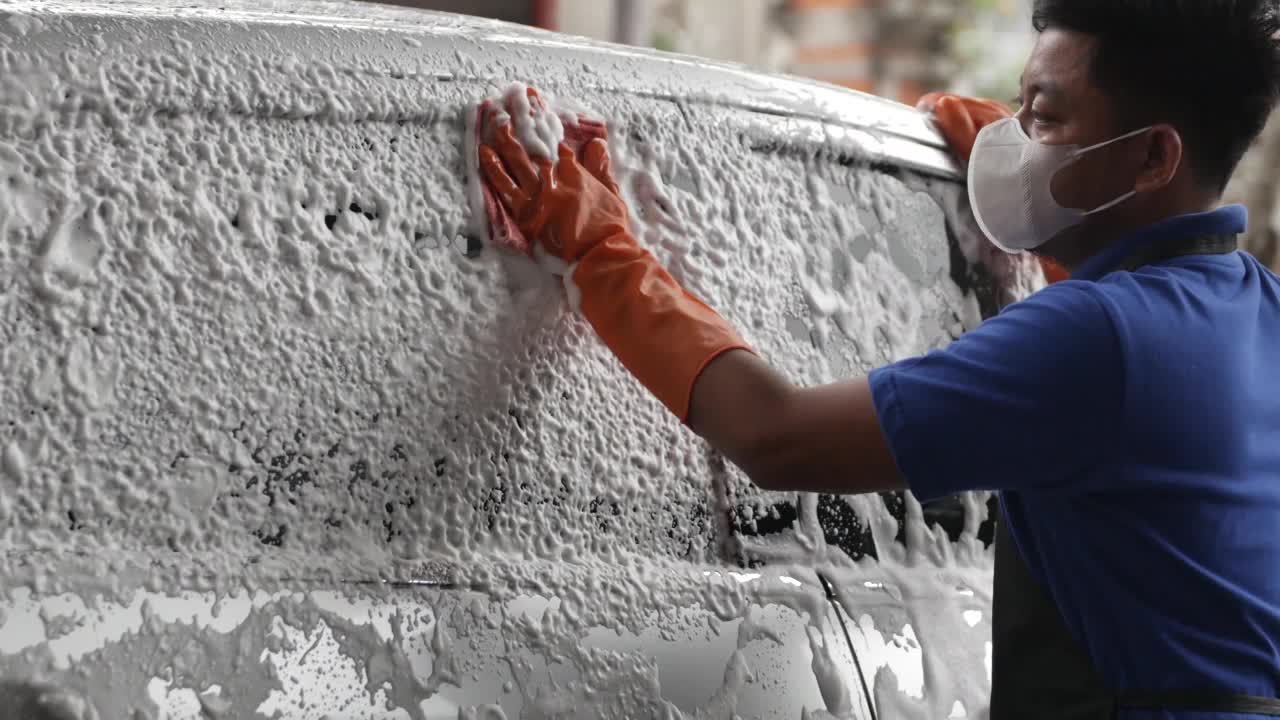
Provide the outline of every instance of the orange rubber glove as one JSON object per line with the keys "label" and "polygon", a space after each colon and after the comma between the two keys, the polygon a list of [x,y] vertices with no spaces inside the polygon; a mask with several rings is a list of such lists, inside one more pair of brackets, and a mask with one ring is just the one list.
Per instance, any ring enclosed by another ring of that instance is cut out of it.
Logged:
{"label": "orange rubber glove", "polygon": [[[955,158],[963,167],[968,165],[978,133],[989,124],[1014,115],[1004,104],[990,100],[971,98],[945,93],[931,93],[922,97],[917,104],[917,109],[930,113]],[[1049,284],[1069,279],[1067,271],[1048,257],[1040,257],[1039,261]]]}
{"label": "orange rubber glove", "polygon": [[1004,104],[990,100],[971,98],[945,93],[931,93],[922,97],[917,104],[917,109],[930,113],[956,159],[963,165],[968,164],[978,133],[989,124],[1014,115]]}
{"label": "orange rubber glove", "polygon": [[627,208],[611,172],[606,142],[596,138],[583,149],[581,161],[566,144],[559,145],[557,163],[541,159],[535,164],[505,124],[493,130],[491,143],[479,146],[480,165],[486,180],[528,238],[570,265],[569,276],[581,295],[580,310],[624,366],[683,422],[687,421],[691,394],[697,378],[710,362],[731,349],[751,350],[727,321],[682,288],[649,252],[639,246],[630,229]]}

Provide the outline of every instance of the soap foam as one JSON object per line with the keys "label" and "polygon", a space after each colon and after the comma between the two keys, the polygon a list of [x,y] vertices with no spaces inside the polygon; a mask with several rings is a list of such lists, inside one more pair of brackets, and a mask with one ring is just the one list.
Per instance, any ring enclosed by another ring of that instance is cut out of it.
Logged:
{"label": "soap foam", "polygon": [[[753,693],[777,638],[802,642],[801,677],[835,713],[862,713],[814,568],[832,576],[882,694],[924,718],[937,708],[981,708],[983,633],[989,633],[989,550],[939,539],[912,508],[905,547],[895,541],[896,520],[875,497],[850,500],[874,535],[882,562],[855,561],[824,541],[812,496],[800,500],[796,526],[769,542],[731,537],[722,517],[731,504],[761,512],[777,501],[716,460],[618,365],[554,284],[511,271],[511,259],[475,245],[467,112],[496,89],[489,76],[532,77],[541,60],[482,69],[460,49],[447,83],[422,59],[387,68],[350,54],[319,62],[302,42],[306,12],[272,32],[296,43],[276,53],[200,45],[207,20],[173,5],[156,7],[197,16],[156,35],[141,34],[156,18],[72,22],[56,12],[0,28],[0,178],[14,190],[0,194],[0,357],[8,379],[0,388],[0,581],[9,610],[0,623],[0,676],[25,677],[34,669],[92,699],[102,717],[129,717],[133,711],[247,717],[266,708],[297,718],[347,706],[357,715],[390,705],[412,718],[464,688],[481,696],[451,714],[581,709],[584,716],[615,717],[634,707],[678,718],[643,652],[585,647],[593,628],[621,628],[637,636],[678,623],[668,608],[694,608],[735,640],[705,707],[728,714]],[[940,238],[963,208],[915,205],[918,192],[954,199],[958,189],[833,161],[816,148],[771,151],[783,126],[803,135],[803,118],[763,133],[741,109],[696,103],[678,105],[585,88],[579,99],[609,121],[615,170],[641,242],[798,384],[826,383],[922,350],[978,322],[973,292],[894,244],[909,234]],[[765,609],[782,608],[809,630],[773,634],[747,621]],[[380,580],[445,582],[475,592],[428,590],[406,601]],[[769,562],[750,583],[702,574],[736,566],[741,554]],[[557,598],[536,623],[507,607],[524,594]],[[288,674],[311,666],[333,689],[307,694]],[[521,129],[521,139],[554,147],[553,121]],[[1011,264],[998,276],[1019,292],[1033,282]],[[348,22],[391,31],[393,21],[356,15]],[[483,674],[503,652],[509,665],[495,683]],[[23,38],[75,44],[65,55]],[[979,592],[951,597],[952,579]],[[550,681],[568,668],[583,684]]]}

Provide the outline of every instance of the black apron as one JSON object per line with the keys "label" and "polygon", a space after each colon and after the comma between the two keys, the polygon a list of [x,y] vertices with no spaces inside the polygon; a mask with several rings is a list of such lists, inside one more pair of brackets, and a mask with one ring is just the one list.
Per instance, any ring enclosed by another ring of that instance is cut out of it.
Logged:
{"label": "black apron", "polygon": [[[1214,692],[1115,693],[1099,676],[1081,643],[1071,634],[1053,598],[1034,577],[1015,546],[1003,515],[997,522],[993,609],[992,689],[989,720],[1113,720],[1118,709],[1140,709],[1193,712],[1243,713],[1280,717],[1280,700]],[[1238,249],[1235,235],[1191,238],[1180,242],[1156,242],[1115,267],[1130,271],[1142,266],[1186,255],[1225,254]]]}

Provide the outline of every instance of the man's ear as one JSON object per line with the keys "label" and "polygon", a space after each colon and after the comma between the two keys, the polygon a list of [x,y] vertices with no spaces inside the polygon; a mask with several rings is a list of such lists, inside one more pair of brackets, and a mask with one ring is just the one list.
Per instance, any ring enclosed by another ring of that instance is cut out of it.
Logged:
{"label": "man's ear", "polygon": [[1183,145],[1181,137],[1176,128],[1168,124],[1155,125],[1146,136],[1145,155],[1134,189],[1140,192],[1152,192],[1163,188],[1171,182],[1181,166],[1183,155]]}

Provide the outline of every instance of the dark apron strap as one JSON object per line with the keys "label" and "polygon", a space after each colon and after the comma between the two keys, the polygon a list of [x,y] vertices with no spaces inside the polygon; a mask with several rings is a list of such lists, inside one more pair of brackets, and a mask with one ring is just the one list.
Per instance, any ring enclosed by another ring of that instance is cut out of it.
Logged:
{"label": "dark apron strap", "polygon": [[1114,717],[1115,701],[1112,693],[1096,672],[1086,651],[1070,632],[1051,596],[1033,576],[1017,550],[1002,513],[996,524],[992,633],[992,680],[989,720],[1110,720]]}
{"label": "dark apron strap", "polygon": [[1169,693],[1124,693],[1117,699],[1117,707],[1128,709],[1158,710],[1215,713],[1231,713],[1280,717],[1280,699],[1206,692],[1171,692]]}
{"label": "dark apron strap", "polygon": [[1238,248],[1238,240],[1236,235],[1211,235],[1207,236],[1197,236],[1180,240],[1151,242],[1115,266],[1115,270],[1133,271],[1143,266],[1154,264],[1179,257],[1195,255],[1220,255],[1235,252]]}

